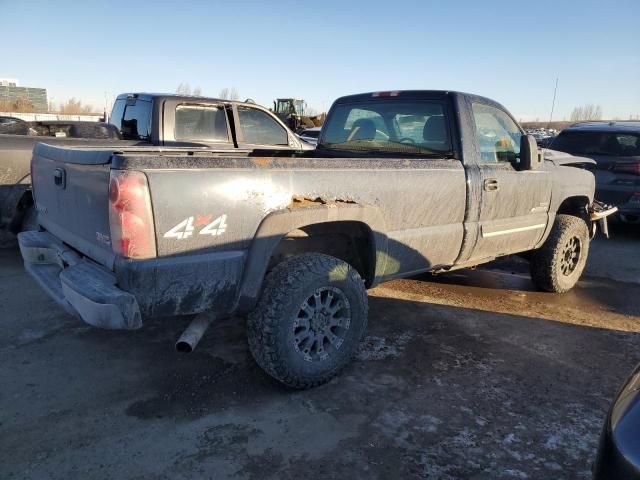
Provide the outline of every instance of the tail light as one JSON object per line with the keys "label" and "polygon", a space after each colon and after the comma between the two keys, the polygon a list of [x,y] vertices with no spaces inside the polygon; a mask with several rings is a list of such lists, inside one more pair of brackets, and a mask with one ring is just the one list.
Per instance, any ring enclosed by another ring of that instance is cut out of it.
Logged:
{"label": "tail light", "polygon": [[616,163],[611,170],[617,173],[622,173],[636,175],[640,175],[640,163]]}
{"label": "tail light", "polygon": [[146,177],[142,172],[116,170],[112,170],[110,175],[109,192],[111,241],[114,252],[125,257],[141,259],[156,257],[156,247],[152,211],[148,185]]}

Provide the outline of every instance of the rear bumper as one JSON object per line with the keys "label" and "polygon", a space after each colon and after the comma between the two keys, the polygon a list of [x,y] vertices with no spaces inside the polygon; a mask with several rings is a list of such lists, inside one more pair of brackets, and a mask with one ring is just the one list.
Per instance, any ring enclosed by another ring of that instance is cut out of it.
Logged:
{"label": "rear bumper", "polygon": [[116,258],[113,272],[81,256],[49,232],[39,232],[30,231],[18,234],[19,245],[26,269],[50,295],[68,312],[97,327],[113,329],[134,329],[142,327],[142,318],[194,314],[213,309],[219,316],[233,313],[237,306],[238,291],[242,276],[246,255],[246,251],[228,251],[205,253],[141,260]]}
{"label": "rear bumper", "polygon": [[118,288],[116,277],[106,269],[81,257],[48,232],[29,231],[18,234],[18,241],[26,270],[44,289],[50,296],[68,312],[80,318],[87,323],[100,328],[117,329],[136,329],[142,327],[142,319],[138,302],[133,295]]}

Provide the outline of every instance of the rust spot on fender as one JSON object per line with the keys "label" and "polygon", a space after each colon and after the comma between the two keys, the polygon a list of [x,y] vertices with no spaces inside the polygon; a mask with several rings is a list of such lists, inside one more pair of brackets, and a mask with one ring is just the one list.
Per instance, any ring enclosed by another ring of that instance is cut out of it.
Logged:
{"label": "rust spot on fender", "polygon": [[300,208],[312,206],[326,205],[337,204],[354,204],[356,203],[352,198],[348,197],[347,198],[327,199],[321,197],[317,197],[313,198],[301,196],[294,196],[288,208]]}

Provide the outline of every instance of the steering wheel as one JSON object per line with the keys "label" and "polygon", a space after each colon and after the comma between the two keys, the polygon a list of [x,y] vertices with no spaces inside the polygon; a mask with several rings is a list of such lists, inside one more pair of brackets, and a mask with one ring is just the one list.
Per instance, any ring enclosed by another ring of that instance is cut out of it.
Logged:
{"label": "steering wheel", "polygon": [[407,137],[403,137],[399,139],[399,143],[411,144],[415,144],[416,142],[411,138]]}

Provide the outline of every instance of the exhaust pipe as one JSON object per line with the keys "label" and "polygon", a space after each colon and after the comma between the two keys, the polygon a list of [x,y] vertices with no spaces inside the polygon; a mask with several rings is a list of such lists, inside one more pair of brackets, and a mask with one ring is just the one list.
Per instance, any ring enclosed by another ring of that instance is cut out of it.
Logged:
{"label": "exhaust pipe", "polygon": [[213,321],[214,317],[210,312],[204,315],[202,314],[195,317],[179,338],[175,345],[175,347],[178,352],[189,353],[194,350],[212,321]]}

